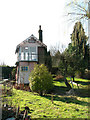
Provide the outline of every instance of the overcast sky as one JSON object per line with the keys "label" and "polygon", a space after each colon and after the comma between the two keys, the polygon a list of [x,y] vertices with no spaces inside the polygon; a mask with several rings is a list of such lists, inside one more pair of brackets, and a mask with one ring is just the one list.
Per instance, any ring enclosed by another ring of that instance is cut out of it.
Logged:
{"label": "overcast sky", "polygon": [[71,42],[70,37],[71,32],[72,34],[73,27],[73,23],[70,27],[70,24],[67,24],[66,19],[64,16],[65,14],[65,1],[67,0],[1,0],[0,3],[0,63],[4,62],[7,65],[14,66],[16,61],[16,57],[15,52],[16,46],[31,35],[32,34],[38,38],[38,33],[39,25],[43,26],[42,27],[43,33],[43,41],[47,46],[48,50],[49,50],[51,46],[56,46],[57,44],[61,45],[64,44],[67,48],[68,43],[70,43]]}

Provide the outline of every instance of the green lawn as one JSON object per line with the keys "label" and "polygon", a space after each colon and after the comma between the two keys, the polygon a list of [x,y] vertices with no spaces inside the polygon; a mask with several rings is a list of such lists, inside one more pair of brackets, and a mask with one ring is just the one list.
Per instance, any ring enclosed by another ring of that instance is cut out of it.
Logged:
{"label": "green lawn", "polygon": [[[44,96],[40,96],[36,93],[34,93],[26,91],[13,89],[13,93],[12,96],[7,95],[4,97],[3,98],[4,100],[7,99],[7,104],[17,107],[19,104],[20,108],[20,111],[23,111],[25,106],[28,106],[30,110],[29,116],[30,114],[31,118],[64,118],[88,118],[88,107],[90,104],[88,101],[90,100],[90,96],[88,96],[88,85],[90,81],[90,80],[80,79],[75,79],[81,86],[80,85],[79,90],[76,85],[75,88],[76,92],[80,94],[78,94],[75,96],[66,96],[66,91],[68,91],[68,90],[64,82],[63,81],[55,80],[53,81],[54,87],[55,85],[54,89],[53,94],[54,92],[53,99],[53,104],[51,101],[51,94],[48,94]],[[69,81],[69,78],[68,79]]]}

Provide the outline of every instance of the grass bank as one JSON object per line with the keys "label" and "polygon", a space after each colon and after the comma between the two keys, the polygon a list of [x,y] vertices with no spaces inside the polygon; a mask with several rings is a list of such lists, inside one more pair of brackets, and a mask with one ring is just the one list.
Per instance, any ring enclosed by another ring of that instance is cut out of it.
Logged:
{"label": "grass bank", "polygon": [[[53,103],[52,104],[51,97],[52,96],[51,94],[47,94],[44,96],[40,96],[36,93],[34,93],[26,91],[21,90],[17,90],[13,88],[13,94],[11,95],[5,94],[7,95],[3,95],[3,104],[7,103],[8,104],[15,107],[18,107],[19,104],[20,108],[20,111],[23,111],[25,106],[28,106],[30,110],[29,114],[31,117],[32,118],[51,118],[84,118],[88,118],[88,108],[90,104],[89,102],[90,98],[90,97],[88,93],[89,88],[88,88],[90,80],[75,79],[78,83],[80,85],[78,90],[77,86],[74,86],[74,90],[75,89],[77,94],[74,96],[67,96],[66,93],[68,90],[63,80],[55,80],[53,81],[54,87]],[[6,99],[7,101],[4,100]],[[69,81],[69,78],[68,79]]]}

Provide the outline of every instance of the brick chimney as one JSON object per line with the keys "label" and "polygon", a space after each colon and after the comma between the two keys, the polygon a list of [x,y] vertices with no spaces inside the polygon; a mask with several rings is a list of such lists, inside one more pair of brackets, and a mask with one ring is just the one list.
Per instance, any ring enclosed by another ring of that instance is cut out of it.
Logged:
{"label": "brick chimney", "polygon": [[39,32],[38,30],[39,34],[39,39],[42,43],[43,41],[42,31],[43,32],[41,29],[41,25],[39,25]]}

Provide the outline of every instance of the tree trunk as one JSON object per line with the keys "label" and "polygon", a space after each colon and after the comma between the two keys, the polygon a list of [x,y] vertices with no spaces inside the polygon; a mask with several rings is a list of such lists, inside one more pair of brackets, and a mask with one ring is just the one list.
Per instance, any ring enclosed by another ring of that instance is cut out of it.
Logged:
{"label": "tree trunk", "polygon": [[67,88],[72,89],[71,85],[69,84],[66,78],[64,78],[64,81],[67,87]]}
{"label": "tree trunk", "polygon": [[43,96],[43,92],[41,90],[39,93],[40,96]]}
{"label": "tree trunk", "polygon": [[73,78],[73,82],[75,82],[74,75],[71,77]]}

